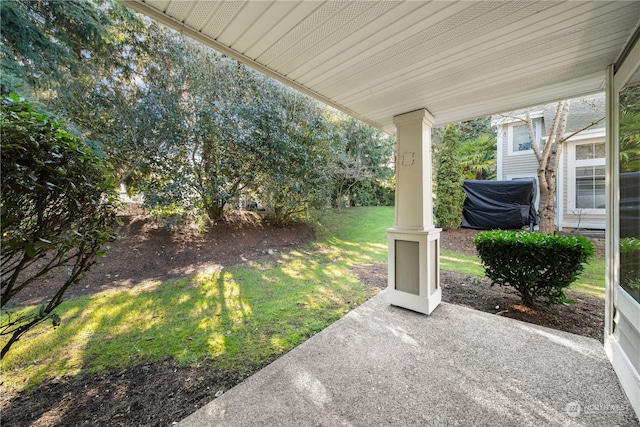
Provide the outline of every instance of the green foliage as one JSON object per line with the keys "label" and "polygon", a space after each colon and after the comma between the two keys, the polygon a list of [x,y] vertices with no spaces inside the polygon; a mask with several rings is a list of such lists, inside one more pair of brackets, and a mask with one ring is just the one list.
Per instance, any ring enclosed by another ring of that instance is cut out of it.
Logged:
{"label": "green foliage", "polygon": [[450,125],[446,127],[442,143],[437,153],[436,160],[437,169],[436,178],[436,198],[435,215],[438,226],[446,230],[459,228],[462,220],[462,212],[465,196],[462,186],[463,182],[462,169],[458,155],[459,142],[456,125]]}
{"label": "green foliage", "polygon": [[633,113],[630,111],[622,111],[620,114],[620,133],[619,137],[620,149],[620,172],[631,172],[640,171],[640,111]]}
{"label": "green foliage", "polygon": [[636,84],[634,85],[625,87],[620,93],[620,110],[625,111],[633,115],[640,113],[640,84]]}
{"label": "green foliage", "polygon": [[495,135],[496,128],[491,126],[491,116],[481,118],[457,123],[457,128],[460,138],[460,140],[463,145],[468,141],[476,140],[488,135]]}
{"label": "green foliage", "polygon": [[[86,142],[109,156],[115,166],[116,179],[120,180],[119,172],[125,173],[131,165],[135,165],[139,158],[126,148],[135,143],[144,149],[144,141],[135,140],[135,130],[145,131],[138,115],[134,114],[141,75],[145,72],[146,49],[151,46],[151,39],[143,30],[142,20],[128,8],[110,0],[31,1],[21,0],[10,0],[1,2],[2,14],[1,36],[2,56],[2,92],[17,91],[27,95],[45,111],[66,121],[70,130],[77,135],[82,134]],[[123,151],[118,157],[112,154]]]}
{"label": "green foliage", "polygon": [[[187,177],[192,177],[187,185],[192,187],[211,221],[223,219],[225,205],[237,202],[243,190],[252,184],[268,160],[265,154],[263,139],[254,137],[260,128],[255,123],[259,118],[259,106],[263,94],[259,93],[261,76],[235,61],[189,42],[186,62],[188,74],[185,86],[188,96],[185,105],[186,138],[182,144],[183,150],[190,156],[183,159],[179,166],[189,165]],[[179,167],[172,175],[173,179],[182,175]]]}
{"label": "green foliage", "polygon": [[307,96],[294,91],[277,82],[264,80],[259,110],[255,114],[260,121],[257,125],[254,136],[259,140],[253,144],[263,148],[263,162],[253,165],[257,172],[254,189],[260,198],[263,205],[272,207],[274,212],[273,223],[278,226],[285,226],[309,212],[310,208],[323,208],[328,198],[331,181],[331,157],[330,142],[327,136],[327,124],[324,114],[324,108],[316,101]]}
{"label": "green foliage", "polygon": [[38,112],[13,94],[2,101],[0,117],[2,169],[2,198],[0,205],[2,231],[1,250],[1,302],[3,310],[18,293],[25,291],[33,280],[59,268],[66,268],[68,274],[51,288],[50,301],[39,309],[23,316],[5,316],[0,326],[0,335],[12,336],[2,349],[2,358],[19,337],[35,325],[52,316],[57,324],[53,311],[60,303],[67,288],[78,281],[94,262],[104,244],[112,238],[111,225],[115,218],[115,194],[112,181],[107,178],[105,168],[89,148],[63,128],[63,125]]}
{"label": "green foliage", "polygon": [[532,305],[537,298],[543,298],[546,304],[567,303],[564,291],[571,283],[575,281],[583,270],[587,261],[594,253],[593,245],[581,236],[552,235],[519,231],[493,230],[481,233],[474,238],[474,243],[484,266],[486,276],[492,280],[492,284],[509,285],[515,289],[525,304]]}
{"label": "green foliage", "polygon": [[75,0],[70,1],[44,0],[39,1],[17,0],[7,0],[0,4],[2,51],[1,67],[2,73],[2,94],[17,90],[34,90],[37,97],[41,91],[53,90],[46,96],[51,99],[60,96],[65,97],[65,91],[57,92],[61,86],[72,82],[77,83],[83,76],[92,75],[100,68],[95,66],[102,59],[101,67],[108,65],[124,74],[126,61],[114,61],[109,54],[117,43],[117,36],[109,31],[113,22],[124,19],[130,22],[135,19],[133,14],[123,7],[104,0],[83,1]]}
{"label": "green foliage", "polygon": [[631,237],[620,239],[620,285],[638,301],[640,301],[640,239]]}
{"label": "green foliage", "polygon": [[476,138],[467,140],[461,144],[458,153],[463,169],[464,179],[479,180],[491,180],[496,178],[496,159],[497,151],[495,134],[483,134]]}
{"label": "green foliage", "polygon": [[[491,116],[482,118],[458,123],[456,125],[459,141],[458,154],[463,170],[464,179],[475,179],[482,180],[495,179],[496,173],[496,157],[497,153],[496,144],[496,132],[495,128],[491,126]],[[442,144],[444,135],[446,130],[446,126],[441,126],[432,129],[432,143],[436,151],[439,151]],[[437,169],[437,162],[434,168]]]}
{"label": "green foliage", "polygon": [[333,166],[332,205],[339,208],[345,206],[390,206],[395,202],[394,172],[390,165],[394,150],[395,140],[382,132],[354,118],[339,115],[333,123],[333,149],[336,160]]}
{"label": "green foliage", "polygon": [[[494,127],[491,124],[491,116],[458,123],[456,125],[461,145],[465,145],[467,141],[471,141],[480,138],[485,135],[495,135],[496,131]],[[446,126],[440,126],[432,128],[432,144],[436,150],[439,149],[441,143],[445,132]]]}
{"label": "green foliage", "polygon": [[21,87],[49,113],[66,121],[70,131],[83,137],[99,156],[108,160],[115,183],[125,185],[129,194],[143,194],[147,210],[162,211],[168,208],[179,210],[191,218],[207,217],[213,222],[224,218],[224,209],[238,207],[242,198],[260,196],[260,205],[274,208],[277,223],[286,223],[309,208],[328,205],[331,199],[352,205],[393,204],[393,170],[389,167],[394,141],[379,131],[356,120],[340,115],[291,90],[275,89],[279,85],[233,60],[156,23],[142,20],[126,8],[109,0],[73,1],[69,2],[9,0],[2,2],[2,90]]}
{"label": "green foliage", "polygon": [[[157,211],[167,206],[184,210],[193,216],[207,215],[212,222],[223,219],[225,205],[236,203],[243,189],[252,183],[265,160],[261,148],[252,137],[255,126],[253,122],[259,96],[256,95],[259,76],[237,62],[184,38],[176,33],[153,25],[145,29],[148,58],[140,61],[138,66],[143,72],[140,80],[145,83],[127,89],[134,103],[106,102],[100,106],[106,122],[104,127],[112,130],[111,134],[103,135],[92,125],[108,156],[121,166],[117,172],[117,178],[135,192],[144,193],[146,207]],[[116,102],[125,96],[118,96]]]}

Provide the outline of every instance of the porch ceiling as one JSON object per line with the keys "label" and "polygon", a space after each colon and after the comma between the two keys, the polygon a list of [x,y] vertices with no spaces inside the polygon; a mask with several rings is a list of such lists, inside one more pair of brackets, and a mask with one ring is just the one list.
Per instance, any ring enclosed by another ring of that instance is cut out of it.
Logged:
{"label": "porch ceiling", "polygon": [[640,3],[633,1],[401,1],[249,1],[118,0],[123,3],[214,48],[348,113],[388,131],[394,132],[392,116],[426,107],[439,125],[604,90],[604,78],[607,65],[614,63],[640,21]]}

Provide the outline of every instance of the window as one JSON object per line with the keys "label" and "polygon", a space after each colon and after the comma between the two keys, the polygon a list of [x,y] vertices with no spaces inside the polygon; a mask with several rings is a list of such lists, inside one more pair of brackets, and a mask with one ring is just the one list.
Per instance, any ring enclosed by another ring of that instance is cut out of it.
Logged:
{"label": "window", "polygon": [[576,168],[576,198],[575,205],[577,209],[604,209],[606,197],[605,192],[605,167],[604,166],[585,166]]}
{"label": "window", "polygon": [[605,143],[593,143],[591,144],[582,144],[576,146],[576,160],[585,160],[596,159],[605,157]]}
{"label": "window", "polygon": [[523,151],[531,150],[532,148],[530,139],[528,133],[527,125],[517,125],[513,126],[512,151],[516,152]]}
{"label": "window", "polygon": [[[640,156],[638,152],[640,145],[638,138],[640,131],[640,126],[637,121],[627,119],[632,117],[629,111],[633,105],[637,105],[640,92],[640,83],[620,91],[621,98],[627,102],[620,101],[619,132],[619,179],[618,183],[619,193],[618,211],[619,225],[618,245],[619,251],[619,285],[632,298],[640,304],[640,270],[639,266],[640,250]],[[628,318],[633,318],[634,310],[637,315],[640,309],[628,305],[623,316],[632,315]],[[638,350],[636,346],[636,355]]]}
{"label": "window", "polygon": [[603,214],[606,206],[605,168],[605,142],[589,142],[587,143],[577,143],[569,145],[568,169],[568,181],[567,208],[574,213],[584,213]]}
{"label": "window", "polygon": [[[529,137],[528,129],[528,125],[521,121],[509,125],[508,132],[508,154],[513,155],[529,153],[532,153],[532,143]],[[543,119],[541,117],[533,119],[533,124],[534,138],[539,145],[541,136],[543,133]]]}

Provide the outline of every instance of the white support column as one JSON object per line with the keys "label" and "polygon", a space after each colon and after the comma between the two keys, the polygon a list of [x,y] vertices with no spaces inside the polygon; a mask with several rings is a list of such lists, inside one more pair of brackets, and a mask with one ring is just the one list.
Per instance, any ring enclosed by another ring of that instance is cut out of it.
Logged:
{"label": "white support column", "polygon": [[441,291],[439,281],[439,237],[441,229],[434,228],[432,212],[431,131],[435,118],[426,110],[423,109],[393,117],[397,130],[396,176],[395,226],[388,230],[388,242],[389,248],[387,301],[391,304],[429,315],[441,301]]}

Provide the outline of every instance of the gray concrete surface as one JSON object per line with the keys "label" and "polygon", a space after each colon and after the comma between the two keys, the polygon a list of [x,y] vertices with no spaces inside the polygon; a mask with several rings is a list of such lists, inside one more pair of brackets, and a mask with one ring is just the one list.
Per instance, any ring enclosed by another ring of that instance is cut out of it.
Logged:
{"label": "gray concrete surface", "polygon": [[621,388],[600,343],[595,340],[444,303],[428,316],[388,305],[381,293],[287,354],[180,422],[181,427],[204,426],[546,426],[640,426]]}

